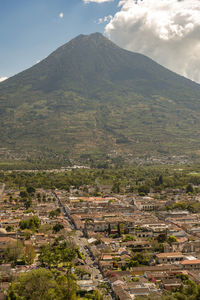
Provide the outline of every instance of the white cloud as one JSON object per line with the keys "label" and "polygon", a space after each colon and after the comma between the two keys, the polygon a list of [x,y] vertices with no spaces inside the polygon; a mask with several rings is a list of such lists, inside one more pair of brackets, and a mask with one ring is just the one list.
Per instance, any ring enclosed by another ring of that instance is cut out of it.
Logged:
{"label": "white cloud", "polygon": [[110,21],[111,19],[112,21],[112,16],[111,15],[107,15],[109,16],[105,16],[104,18],[99,18],[97,23],[100,24],[105,22],[105,23]]}
{"label": "white cloud", "polygon": [[99,18],[97,23],[100,24],[102,24],[104,22],[103,18]]}
{"label": "white cloud", "polygon": [[6,80],[7,79],[9,78],[7,77],[0,77],[0,82],[2,82]]}
{"label": "white cloud", "polygon": [[59,18],[63,19],[62,18],[64,17],[64,13],[62,11],[59,15]]}
{"label": "white cloud", "polygon": [[105,31],[110,38],[119,45],[129,50],[142,53],[150,57],[166,67],[191,79],[200,82],[200,0],[145,0],[141,1],[131,0],[124,0],[119,2],[120,9],[105,27]]}
{"label": "white cloud", "polygon": [[112,20],[112,15],[109,15],[104,17],[104,22],[108,22],[108,21]]}
{"label": "white cloud", "polygon": [[112,2],[115,0],[83,0],[83,2],[87,4],[90,3],[103,3],[108,2]]}

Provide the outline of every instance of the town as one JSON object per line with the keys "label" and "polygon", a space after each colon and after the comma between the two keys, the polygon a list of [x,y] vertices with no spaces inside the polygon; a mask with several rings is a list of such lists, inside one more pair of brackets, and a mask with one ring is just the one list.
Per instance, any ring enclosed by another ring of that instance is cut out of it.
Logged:
{"label": "town", "polygon": [[[146,194],[130,192],[124,193],[113,192],[110,187],[105,185],[99,196],[97,189],[89,185],[81,187],[70,186],[70,190],[54,188],[53,189],[28,187],[14,188],[2,183],[0,187],[0,258],[1,290],[0,299],[15,299],[11,297],[17,290],[17,283],[23,274],[30,274],[50,270],[57,270],[61,276],[69,273],[76,286],[68,299],[110,299],[125,300],[152,297],[159,300],[162,296],[180,292],[187,297],[187,293],[198,293],[198,286],[200,279],[200,215],[194,208],[200,199],[200,194],[193,192],[193,185],[189,184],[185,190],[166,189],[162,191],[150,191]],[[53,296],[47,299],[58,299]]]}

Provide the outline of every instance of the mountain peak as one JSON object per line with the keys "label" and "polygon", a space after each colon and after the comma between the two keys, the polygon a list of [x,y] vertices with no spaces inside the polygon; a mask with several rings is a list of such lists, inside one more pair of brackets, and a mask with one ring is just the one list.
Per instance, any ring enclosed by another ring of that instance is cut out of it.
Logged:
{"label": "mountain peak", "polygon": [[111,149],[120,153],[156,153],[156,151],[167,151],[172,148],[178,151],[184,149],[188,151],[187,145],[192,149],[200,149],[200,144],[198,140],[200,124],[200,115],[199,102],[200,86],[168,70],[145,56],[122,49],[109,40],[99,32],[87,35],[80,35],[59,48],[38,64],[0,84],[0,122],[3,128],[0,140],[2,147],[22,147],[28,149],[39,149],[43,147],[49,151],[63,151],[73,155],[89,153],[100,153],[107,154]]}
{"label": "mountain peak", "polygon": [[94,33],[93,33],[89,35],[88,34],[88,38],[95,39],[96,40],[101,39],[105,39],[103,40],[107,39],[102,33],[96,32]]}
{"label": "mountain peak", "polygon": [[76,39],[80,39],[84,38],[89,39],[87,38],[92,39],[101,39],[99,38],[103,39],[101,38],[105,39],[104,35],[103,34],[99,32],[94,32],[96,33],[87,34],[89,35],[81,34],[74,38]]}
{"label": "mountain peak", "polygon": [[62,48],[64,48],[70,46],[77,46],[81,48],[83,46],[93,45],[97,46],[102,45],[113,46],[116,48],[117,46],[101,33],[97,32],[86,35],[82,34],[81,34],[76,37],[61,47]]}
{"label": "mountain peak", "polygon": [[113,43],[107,38],[102,34],[98,32],[90,34],[87,35],[83,34],[81,34],[79,35],[68,42],[62,46],[57,49],[57,50],[53,52],[53,54],[56,53],[68,50],[71,48],[71,49],[78,48],[80,52],[81,51],[89,46],[97,47],[100,45],[111,45],[116,47],[117,46]]}

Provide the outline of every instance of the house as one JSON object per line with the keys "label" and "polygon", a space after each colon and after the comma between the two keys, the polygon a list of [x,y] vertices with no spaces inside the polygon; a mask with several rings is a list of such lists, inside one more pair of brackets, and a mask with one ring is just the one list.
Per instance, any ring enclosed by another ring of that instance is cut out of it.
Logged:
{"label": "house", "polygon": [[94,280],[78,280],[77,283],[80,287],[82,289],[80,290],[91,291],[95,289],[95,285],[93,281]]}
{"label": "house", "polygon": [[146,200],[138,200],[140,201],[136,200],[135,203],[136,207],[140,210],[145,211],[151,211],[156,210],[158,205],[157,205],[155,201],[152,200],[154,199],[150,200],[144,199]]}
{"label": "house", "polygon": [[185,260],[181,262],[181,264],[184,269],[191,270],[196,269],[200,269],[200,260],[196,259],[192,260]]}
{"label": "house", "polygon": [[149,288],[147,287],[139,287],[137,288],[138,287],[131,289],[130,292],[131,296],[133,299],[137,296],[147,296],[151,294],[149,293],[151,293]]}
{"label": "house", "polygon": [[102,232],[107,230],[108,228],[108,223],[104,221],[96,221],[96,220],[92,222],[85,222],[85,230],[91,230],[95,232]]}
{"label": "house", "polygon": [[160,253],[156,255],[156,259],[159,264],[164,264],[169,263],[176,264],[184,260],[184,258],[185,258],[181,252],[171,252],[167,253]]}
{"label": "house", "polygon": [[163,288],[169,291],[171,291],[175,290],[180,287],[182,282],[181,279],[175,278],[177,279],[173,278],[175,279],[162,279],[162,284]]}
{"label": "house", "polygon": [[166,215],[166,218],[175,218],[186,217],[190,214],[189,213],[188,211],[178,210],[180,211],[174,210],[176,211],[168,211]]}
{"label": "house", "polygon": [[137,236],[135,237],[144,238],[151,238],[153,236],[153,232],[151,230],[147,229],[140,229],[142,230],[137,230],[133,233]]}
{"label": "house", "polygon": [[143,230],[147,230],[153,232],[154,237],[155,235],[159,235],[161,233],[165,233],[166,231],[167,229],[168,231],[168,225],[167,225],[164,223],[157,222],[157,223],[144,224],[142,227]]}
{"label": "house", "polygon": [[126,248],[121,247],[120,249],[119,247],[118,254],[118,255],[122,256],[123,255],[129,255],[129,253]]}
{"label": "house", "polygon": [[133,267],[131,270],[131,274],[134,275],[143,275],[147,273],[145,272],[151,272],[152,276],[155,272],[177,271],[181,271],[182,267],[178,265],[168,264],[164,264],[166,265],[149,266],[139,267]]}
{"label": "house", "polygon": [[118,279],[116,280],[112,283],[112,286],[121,285],[123,285],[125,283],[121,280]]}
{"label": "house", "polygon": [[146,250],[150,250],[151,249],[151,245],[150,245],[149,241],[144,241],[145,240],[141,241],[130,241],[123,243],[123,247],[124,246],[128,247],[132,249],[132,251],[138,252]]}
{"label": "house", "polygon": [[113,287],[113,289],[115,296],[117,300],[132,300],[132,298],[128,292],[126,291],[125,290],[123,286],[121,285],[117,285]]}
{"label": "house", "polygon": [[104,254],[102,257],[102,260],[105,261],[112,261],[113,257],[112,256],[108,254]]}
{"label": "house", "polygon": [[101,270],[101,271],[112,270],[113,268],[113,261],[101,261],[99,262],[99,266]]}

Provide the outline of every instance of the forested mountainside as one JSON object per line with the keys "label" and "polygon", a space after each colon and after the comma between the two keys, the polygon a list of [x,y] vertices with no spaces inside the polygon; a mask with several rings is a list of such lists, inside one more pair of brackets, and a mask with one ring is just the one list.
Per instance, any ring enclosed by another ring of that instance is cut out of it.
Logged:
{"label": "forested mountainside", "polygon": [[13,151],[22,155],[27,151],[33,157],[43,159],[46,155],[56,160],[59,156],[66,159],[95,157],[101,154],[105,157],[110,154],[125,156],[164,154],[170,156],[177,154],[198,154],[200,147],[200,85],[170,71],[143,55],[125,50],[116,45],[99,33],[88,35],[81,35],[59,48],[45,59],[32,67],[0,83],[0,125],[1,131],[0,140],[1,148]]}

